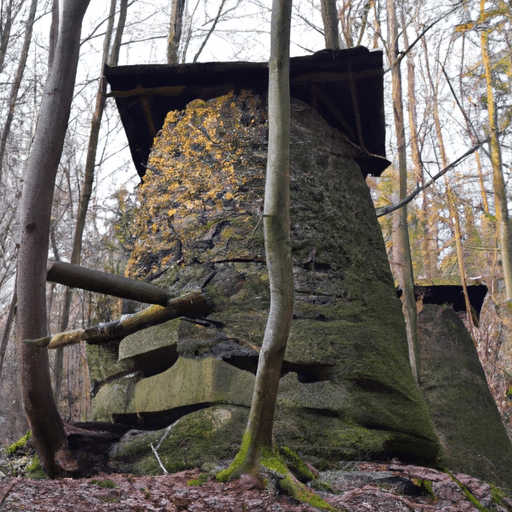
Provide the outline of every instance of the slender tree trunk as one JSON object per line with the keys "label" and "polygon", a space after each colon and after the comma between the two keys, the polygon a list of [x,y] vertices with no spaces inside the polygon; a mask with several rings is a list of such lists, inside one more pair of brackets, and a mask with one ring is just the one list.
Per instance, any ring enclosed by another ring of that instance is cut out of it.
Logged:
{"label": "slender tree trunk", "polygon": [[[506,191],[502,168],[501,149],[499,141],[497,124],[490,58],[488,50],[488,33],[485,29],[481,29],[481,49],[482,59],[484,66],[487,91],[487,106],[489,125],[490,147],[492,168],[493,172],[493,179],[495,210],[498,231],[499,247],[505,284],[506,301],[512,301],[512,228],[508,214]],[[480,4],[481,16],[485,11],[485,0],[481,0]]]}
{"label": "slender tree trunk", "polygon": [[274,0],[272,9],[271,54],[269,64],[269,142],[263,219],[264,223],[265,245],[271,297],[270,309],[260,353],[250,414],[241,452],[244,460],[236,470],[235,475],[244,472],[256,474],[258,470],[258,464],[263,452],[273,452],[273,438],[272,434],[275,405],[283,360],[292,318],[294,298],[293,271],[291,254],[289,208],[289,147],[290,125],[289,68],[289,49],[292,0]]}
{"label": "slender tree trunk", "polygon": [[340,50],[340,45],[339,32],[338,27],[339,23],[338,14],[336,6],[336,0],[321,0],[321,11],[324,29],[325,43],[327,49]]}
{"label": "slender tree trunk", "polygon": [[[106,100],[106,79],[101,75],[99,81],[95,109],[91,123],[85,168],[78,210],[71,259],[72,264],[80,264],[83,236],[89,204],[93,189],[97,149],[102,116],[104,111]],[[103,70],[103,65],[107,60],[109,54],[115,16],[116,0],[111,0],[110,12],[103,47],[101,74]],[[68,327],[73,293],[69,286],[64,293],[61,321],[59,327],[60,332],[66,331]],[[57,400],[59,395],[62,381],[63,361],[63,349],[57,349],[54,365],[55,395]],[[126,0],[121,0],[122,8],[125,4],[125,9],[121,8],[118,25],[122,27],[119,38],[115,36],[119,41],[112,52],[117,60],[119,53],[119,48],[126,18]]]}
{"label": "slender tree trunk", "polygon": [[128,0],[120,0],[120,9],[118,21],[115,35],[109,60],[110,65],[115,66],[119,65],[118,64],[121,44],[125,26],[126,22],[128,4]]}
{"label": "slender tree trunk", "polygon": [[12,6],[13,0],[9,0],[4,10],[2,1],[2,8],[0,14],[0,73],[3,71],[7,49],[10,41],[10,35],[12,27],[13,18],[12,17]]}
{"label": "slender tree trunk", "polygon": [[32,38],[34,20],[38,2],[36,0],[32,0],[26,24],[23,45],[16,73],[9,98],[9,107],[2,133],[0,141],[0,182],[2,177],[2,171],[3,163],[7,142],[9,136],[14,115],[19,91],[26,66],[30,45]]}
{"label": "slender tree trunk", "polygon": [[[405,205],[394,213],[393,254],[395,276],[402,291],[402,303],[406,323],[410,362],[413,374],[418,382],[420,369],[419,348],[417,334],[417,320],[416,303],[414,291],[414,280],[407,220],[407,207]],[[387,0],[388,13],[389,59],[391,70],[394,120],[398,150],[399,180],[399,201],[407,197],[407,163],[404,114],[402,100],[402,93],[400,63],[398,59],[398,26],[395,8],[395,0]]]}
{"label": "slender tree trunk", "polygon": [[170,27],[169,32],[167,54],[167,63],[175,65],[179,63],[179,48],[183,26],[183,17],[185,5],[185,0],[173,0],[171,8]]}
{"label": "slender tree trunk", "polygon": [[[21,204],[20,223],[20,241],[17,279],[18,301],[18,326],[20,339],[32,339],[47,336],[46,291],[46,265],[48,249],[51,211],[55,179],[62,151],[73,93],[80,46],[80,36],[82,20],[89,0],[62,0],[59,33],[52,66],[44,90],[32,148],[27,164]],[[35,446],[44,471],[52,478],[72,474],[77,470],[76,462],[69,451],[62,422],[56,407],[52,391],[47,350],[23,344],[21,348],[20,372],[24,406],[28,421],[31,428]]]}

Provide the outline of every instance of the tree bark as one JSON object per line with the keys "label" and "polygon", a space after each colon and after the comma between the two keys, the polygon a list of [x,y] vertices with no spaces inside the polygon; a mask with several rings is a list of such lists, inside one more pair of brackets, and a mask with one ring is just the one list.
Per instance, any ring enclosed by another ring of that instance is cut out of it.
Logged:
{"label": "tree bark", "polygon": [[183,17],[185,4],[185,0],[173,0],[171,8],[170,26],[169,31],[167,54],[167,63],[177,65],[179,62],[179,47],[181,39],[183,24]]}
{"label": "tree bark", "polygon": [[[405,205],[395,212],[393,240],[393,259],[395,276],[402,291],[402,303],[406,323],[410,362],[413,374],[417,382],[419,381],[419,348],[417,334],[417,322],[416,301],[414,291],[414,280],[407,220],[407,208]],[[394,120],[398,149],[399,183],[399,201],[407,197],[407,163],[404,114],[403,107],[400,65],[398,47],[398,26],[395,8],[395,0],[387,0],[388,14],[389,49],[389,59],[391,70]]]}
{"label": "tree bark", "polygon": [[[62,151],[72,99],[79,53],[82,20],[89,2],[85,0],[62,0],[59,33],[53,62],[44,90],[31,153],[28,159],[21,203],[20,224],[20,240],[17,281],[18,303],[18,326],[20,339],[31,339],[47,336],[46,292],[46,265],[48,249],[51,211],[55,179]],[[62,421],[57,410],[52,391],[47,350],[24,344],[20,351],[20,373],[24,407],[42,467],[49,477],[53,478],[73,474],[79,469],[69,450]]]}
{"label": "tree bark", "polygon": [[198,292],[172,300],[166,307],[155,305],[124,320],[115,321],[83,329],[79,329],[37,339],[21,340],[26,344],[53,349],[59,349],[65,346],[76,344],[84,341],[90,344],[100,344],[118,340],[153,325],[157,325],[182,316],[193,317],[205,315],[211,311],[210,301],[203,295]]}
{"label": "tree bark", "polygon": [[47,270],[47,280],[74,288],[78,288],[90,291],[138,301],[148,303],[164,306],[168,304],[170,298],[167,291],[160,287],[125,277],[85,268],[81,266],[64,262],[48,261]]}
{"label": "tree bark", "polygon": [[269,64],[269,93],[268,98],[269,134],[268,155],[263,218],[266,256],[270,288],[270,309],[260,353],[250,413],[241,450],[234,462],[219,478],[224,479],[236,477],[244,472],[254,474],[259,473],[260,457],[275,454],[272,435],[275,404],[286,345],[291,325],[294,301],[293,268],[291,253],[289,207],[289,171],[290,105],[289,82],[289,50],[292,0],[274,0],[272,9],[271,54]]}
{"label": "tree bark", "polygon": [[339,50],[340,48],[339,32],[338,28],[339,22],[336,4],[336,0],[321,0],[321,11],[324,30],[325,44],[327,49]]}

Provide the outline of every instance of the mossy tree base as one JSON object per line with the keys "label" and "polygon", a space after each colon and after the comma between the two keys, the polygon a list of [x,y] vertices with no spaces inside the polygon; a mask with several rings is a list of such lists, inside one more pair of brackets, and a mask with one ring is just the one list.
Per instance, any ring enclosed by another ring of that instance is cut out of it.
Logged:
{"label": "mossy tree base", "polygon": [[[230,466],[216,475],[217,480],[224,482],[240,477],[244,472],[262,479],[270,491],[281,490],[300,502],[306,503],[322,511],[335,512],[348,512],[346,508],[341,509],[334,507],[325,501],[304,484],[301,480],[313,480],[315,476],[305,463],[301,461],[297,454],[286,448],[278,449],[263,448],[257,471],[251,468],[248,455],[250,442],[249,437],[246,433],[243,439],[241,449]],[[292,469],[288,465],[286,460],[290,460]],[[292,472],[293,468],[297,475]]]}

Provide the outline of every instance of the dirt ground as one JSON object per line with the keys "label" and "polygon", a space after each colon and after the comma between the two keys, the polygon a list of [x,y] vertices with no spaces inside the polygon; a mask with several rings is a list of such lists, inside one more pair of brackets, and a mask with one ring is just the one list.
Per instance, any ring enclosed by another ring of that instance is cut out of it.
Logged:
{"label": "dirt ground", "polygon": [[[198,470],[188,470],[175,474],[141,477],[125,474],[103,474],[85,479],[40,480],[23,478],[0,478],[0,511],[89,512],[141,512],[145,511],[172,512],[184,511],[253,512],[302,512],[318,510],[278,493],[270,494],[256,478],[247,477],[225,484],[210,480],[201,485],[190,485],[202,472]],[[323,482],[330,484],[331,492],[317,492],[332,506],[352,512],[378,512],[425,511],[466,512],[479,510],[448,474],[430,469],[395,462],[391,464],[357,463],[348,471],[333,471],[320,474]],[[457,474],[456,478],[470,491],[484,509],[502,512],[512,511],[512,500],[503,497],[495,501],[496,494],[489,485],[467,475]]]}

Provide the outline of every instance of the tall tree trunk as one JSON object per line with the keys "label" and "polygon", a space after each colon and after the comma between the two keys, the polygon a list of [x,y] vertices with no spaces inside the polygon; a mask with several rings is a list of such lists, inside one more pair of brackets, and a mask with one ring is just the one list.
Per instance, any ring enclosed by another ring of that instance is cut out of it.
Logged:
{"label": "tall tree trunk", "polygon": [[9,107],[2,133],[0,141],[0,182],[2,177],[2,171],[3,163],[7,142],[15,112],[18,95],[26,66],[30,45],[32,38],[34,20],[38,1],[32,0],[26,24],[23,45],[16,73],[9,98]]}
{"label": "tall tree trunk", "polygon": [[[395,276],[402,291],[402,303],[406,323],[410,362],[413,374],[418,382],[420,369],[419,348],[417,334],[417,320],[416,303],[414,291],[414,280],[407,220],[407,206],[404,206],[395,212],[394,217],[393,248],[393,256]],[[407,163],[404,114],[402,98],[401,74],[398,47],[398,26],[395,8],[395,0],[387,0],[389,43],[388,53],[391,70],[394,120],[398,151],[399,181],[399,201],[407,197]]]}
{"label": "tall tree trunk", "polygon": [[[89,2],[85,0],[63,0],[60,11],[59,33],[53,61],[44,90],[32,148],[27,164],[21,204],[20,223],[20,240],[17,281],[18,305],[18,326],[20,339],[32,339],[47,336],[46,291],[46,270],[53,191],[58,167],[62,152],[72,99],[79,53],[82,20]],[[42,467],[49,477],[57,477],[71,474],[77,470],[76,462],[71,455],[65,435],[62,421],[57,410],[52,391],[47,350],[23,344],[21,348],[20,373],[24,407]]]}
{"label": "tall tree trunk", "polygon": [[179,63],[179,48],[183,26],[183,17],[185,4],[185,0],[173,0],[171,8],[170,24],[168,40],[167,55],[167,63],[175,65]]}
{"label": "tall tree trunk", "polygon": [[[493,179],[495,210],[498,231],[499,247],[505,284],[506,301],[512,301],[512,228],[508,214],[506,191],[502,168],[501,149],[499,141],[497,121],[494,96],[490,58],[488,48],[488,33],[486,29],[482,27],[481,34],[481,49],[482,59],[484,67],[487,91],[487,105],[489,128],[491,160],[493,173]],[[480,0],[480,12],[482,19],[484,19],[485,7],[485,0]]]}
{"label": "tall tree trunk", "polygon": [[[89,204],[92,193],[94,181],[96,157],[101,121],[106,101],[106,79],[101,75],[99,81],[95,109],[91,123],[85,168],[78,210],[71,259],[72,264],[80,264],[83,236]],[[101,74],[103,70],[103,64],[107,62],[113,30],[116,5],[116,0],[111,0],[110,12],[103,47]],[[65,289],[61,320],[59,330],[63,333],[68,327],[73,292],[69,287]],[[116,43],[111,53],[117,60],[126,18],[126,6],[127,0],[121,0],[121,8],[118,23],[118,29],[116,35]],[[63,349],[59,348],[56,353],[54,367],[55,392],[56,400],[59,396],[62,380],[63,358]],[[118,60],[109,62],[116,66]]]}
{"label": "tall tree trunk", "polygon": [[244,458],[234,474],[243,472],[258,473],[258,464],[263,451],[273,452],[273,422],[275,405],[283,360],[292,319],[294,298],[293,271],[291,254],[289,208],[289,148],[290,126],[289,65],[289,55],[291,12],[292,0],[274,0],[272,9],[271,54],[269,64],[269,142],[263,218],[267,266],[269,277],[271,303],[259,359],[250,414],[240,455]]}
{"label": "tall tree trunk", "polygon": [[340,50],[340,45],[339,32],[338,27],[339,23],[338,14],[336,6],[336,0],[321,0],[321,11],[324,29],[325,43],[327,49]]}

